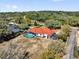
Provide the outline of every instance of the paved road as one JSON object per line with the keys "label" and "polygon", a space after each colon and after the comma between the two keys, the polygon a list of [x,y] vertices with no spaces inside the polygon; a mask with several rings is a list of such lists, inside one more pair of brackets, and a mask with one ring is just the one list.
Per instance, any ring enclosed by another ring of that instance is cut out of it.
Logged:
{"label": "paved road", "polygon": [[71,29],[70,36],[67,41],[67,50],[66,48],[67,55],[64,56],[63,59],[74,59],[74,47],[76,43],[75,44],[76,40],[76,36],[77,28],[73,28],[73,26]]}

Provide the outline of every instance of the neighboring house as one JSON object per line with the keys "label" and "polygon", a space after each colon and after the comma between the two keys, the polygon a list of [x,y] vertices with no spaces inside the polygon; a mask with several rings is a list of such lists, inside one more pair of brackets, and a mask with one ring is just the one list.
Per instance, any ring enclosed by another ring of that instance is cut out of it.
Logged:
{"label": "neighboring house", "polygon": [[50,38],[54,40],[57,39],[57,34],[55,33],[53,33]]}
{"label": "neighboring house", "polygon": [[9,23],[9,25],[7,26],[9,30],[10,31],[14,33],[16,33],[20,31],[20,30],[15,23]]}
{"label": "neighboring house", "polygon": [[54,35],[55,31],[54,29],[52,30],[48,29],[50,28],[44,27],[35,27],[37,28],[32,28],[27,31],[28,32],[30,32],[36,34],[36,38],[37,37],[50,38],[55,39],[57,37],[52,37],[57,35]]}

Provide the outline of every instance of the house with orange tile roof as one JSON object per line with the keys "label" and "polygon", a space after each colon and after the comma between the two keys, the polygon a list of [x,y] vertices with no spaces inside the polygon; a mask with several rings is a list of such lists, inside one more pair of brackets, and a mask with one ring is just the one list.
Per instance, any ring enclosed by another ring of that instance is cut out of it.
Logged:
{"label": "house with orange tile roof", "polygon": [[49,38],[53,38],[53,40],[55,36],[56,37],[55,31],[57,30],[53,29],[52,30],[46,27],[34,27],[36,28],[31,28],[26,31],[32,33],[37,34],[34,36],[38,37]]}

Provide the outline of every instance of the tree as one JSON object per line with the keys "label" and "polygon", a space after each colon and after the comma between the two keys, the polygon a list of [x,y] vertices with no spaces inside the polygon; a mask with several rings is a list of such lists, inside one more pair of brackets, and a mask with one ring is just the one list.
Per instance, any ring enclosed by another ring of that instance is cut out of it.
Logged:
{"label": "tree", "polygon": [[37,22],[35,20],[34,25],[34,26],[38,26]]}
{"label": "tree", "polygon": [[79,20],[77,19],[71,19],[69,24],[72,26],[79,26]]}
{"label": "tree", "polygon": [[46,24],[48,28],[61,28],[61,26],[60,22],[56,20],[57,21],[54,20],[52,21],[47,24]]}
{"label": "tree", "polygon": [[24,16],[24,18],[23,22],[26,24],[31,24],[31,20],[26,16]]}
{"label": "tree", "polygon": [[19,24],[23,23],[23,17],[19,17],[14,21]]}
{"label": "tree", "polygon": [[29,29],[29,26],[26,24],[20,24],[19,27],[21,30],[25,30]]}

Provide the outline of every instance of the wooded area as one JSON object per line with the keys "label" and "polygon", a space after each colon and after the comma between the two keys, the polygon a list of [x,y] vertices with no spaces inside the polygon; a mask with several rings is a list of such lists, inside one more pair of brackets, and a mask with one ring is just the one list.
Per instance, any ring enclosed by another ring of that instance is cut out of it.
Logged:
{"label": "wooded area", "polygon": [[18,27],[21,31],[23,31],[27,29],[32,26],[45,26],[45,27],[58,29],[62,27],[62,25],[66,25],[64,24],[68,25],[73,26],[79,26],[79,19],[78,15],[79,17],[79,12],[72,12],[58,11],[31,11],[27,12],[6,12],[0,13],[0,36],[4,36],[5,34],[5,36],[9,34],[12,34],[12,32],[8,30],[7,25],[10,23],[8,22],[12,22],[18,24],[17,28]]}

